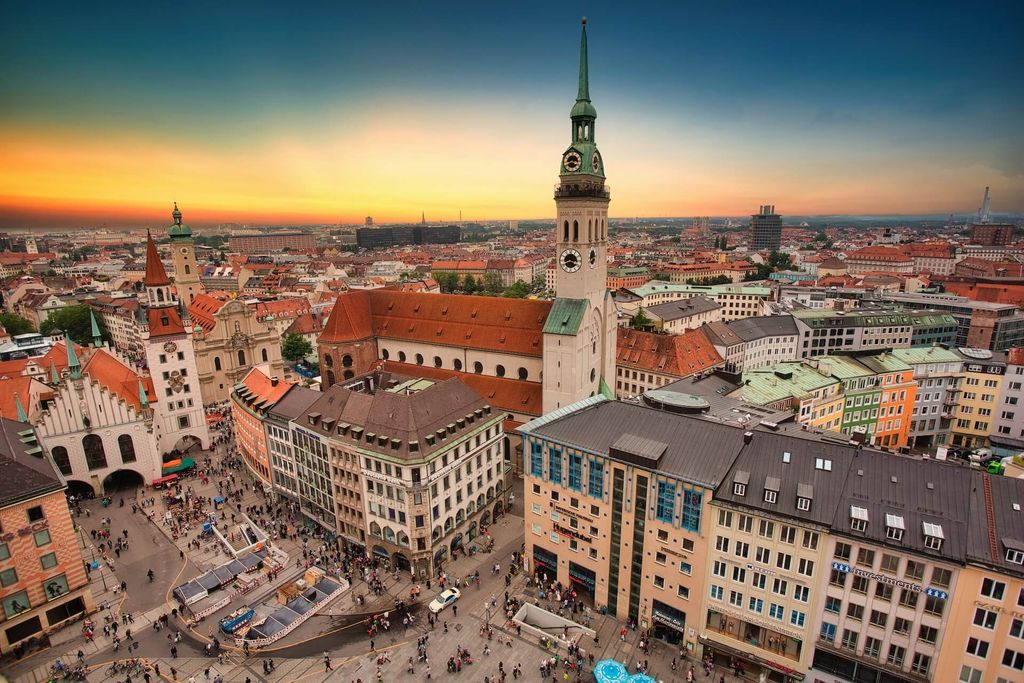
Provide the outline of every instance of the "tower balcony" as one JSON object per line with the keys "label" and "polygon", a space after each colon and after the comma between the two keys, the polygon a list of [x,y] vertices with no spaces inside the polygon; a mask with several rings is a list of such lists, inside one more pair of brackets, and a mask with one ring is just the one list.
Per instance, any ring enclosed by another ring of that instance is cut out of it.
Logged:
{"label": "tower balcony", "polygon": [[578,182],[571,182],[561,183],[554,186],[554,199],[567,198],[594,198],[610,200],[610,186],[600,182],[588,181],[580,181]]}

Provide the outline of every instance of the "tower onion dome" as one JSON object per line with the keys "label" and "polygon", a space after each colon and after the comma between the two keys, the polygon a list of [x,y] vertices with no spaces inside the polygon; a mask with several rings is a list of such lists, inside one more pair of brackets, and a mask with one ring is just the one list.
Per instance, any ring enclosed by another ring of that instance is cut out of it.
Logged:
{"label": "tower onion dome", "polygon": [[580,51],[579,80],[577,100],[571,111],[570,118],[585,117],[593,119],[597,116],[596,109],[591,103],[589,92],[588,55],[586,27],[586,18],[583,18]]}
{"label": "tower onion dome", "polygon": [[182,215],[175,201],[173,211],[172,213],[173,223],[168,232],[170,238],[190,238],[192,235],[191,229],[186,225],[182,223]]}

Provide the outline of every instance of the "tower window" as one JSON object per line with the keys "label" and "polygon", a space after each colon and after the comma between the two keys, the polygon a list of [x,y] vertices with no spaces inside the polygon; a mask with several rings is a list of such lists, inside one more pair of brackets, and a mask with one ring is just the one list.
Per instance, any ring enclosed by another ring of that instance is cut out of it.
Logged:
{"label": "tower window", "polygon": [[398,358],[399,358],[399,362],[405,363],[407,359],[406,353],[403,351],[399,351]]}
{"label": "tower window", "polygon": [[[214,359],[214,365],[215,371],[219,371],[222,369],[221,360],[219,357],[215,356]],[[327,359],[331,358],[328,355]],[[330,363],[328,363],[329,367]]]}
{"label": "tower window", "polygon": [[187,275],[191,274],[191,270],[189,265],[185,265],[184,268],[184,273]]}
{"label": "tower window", "polygon": [[269,360],[268,357],[268,352],[265,348],[261,350],[261,354],[262,360],[263,362],[267,362]]}
{"label": "tower window", "polygon": [[483,373],[483,365],[481,362],[477,361],[478,362],[474,362],[474,373],[479,374]]}
{"label": "tower window", "polygon": [[434,356],[433,361],[435,368],[441,368],[442,366],[442,360],[440,356]]}
{"label": "tower window", "polygon": [[569,225],[568,220],[564,221],[564,228],[563,241],[568,241],[569,239]]}
{"label": "tower window", "polygon": [[496,366],[495,370],[495,374],[499,377],[504,377],[505,375],[505,370],[504,366],[500,364]]}
{"label": "tower window", "polygon": [[520,380],[528,380],[528,370],[521,366],[518,370],[518,376]]}
{"label": "tower window", "polygon": [[246,364],[245,354],[243,350],[238,350],[237,354],[239,366],[245,366]]}
{"label": "tower window", "polygon": [[579,226],[578,221],[573,220],[573,234],[572,238],[574,242],[579,240]]}
{"label": "tower window", "polygon": [[424,360],[422,354],[417,353],[415,356],[415,361],[417,365],[422,365]]}
{"label": "tower window", "polygon": [[585,125],[584,128],[584,140],[589,140],[590,130],[589,125]]}

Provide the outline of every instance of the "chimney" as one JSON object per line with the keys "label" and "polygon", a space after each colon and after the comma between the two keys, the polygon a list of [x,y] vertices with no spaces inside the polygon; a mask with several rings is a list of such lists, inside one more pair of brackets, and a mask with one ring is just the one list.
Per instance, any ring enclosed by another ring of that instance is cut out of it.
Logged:
{"label": "chimney", "polygon": [[278,386],[279,380],[280,379],[276,376],[272,376],[274,377],[271,377],[271,386],[274,387]]}
{"label": "chimney", "polygon": [[746,431],[743,436],[744,444],[750,444],[752,440],[753,434],[754,433],[750,431]]}

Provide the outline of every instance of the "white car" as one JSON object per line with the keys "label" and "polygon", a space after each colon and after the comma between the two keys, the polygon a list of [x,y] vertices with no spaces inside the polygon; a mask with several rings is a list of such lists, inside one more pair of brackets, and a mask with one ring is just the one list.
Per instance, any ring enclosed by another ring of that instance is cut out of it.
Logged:
{"label": "white car", "polygon": [[460,590],[454,588],[450,588],[437,595],[438,596],[427,606],[431,613],[436,614],[457,601],[461,596]]}

